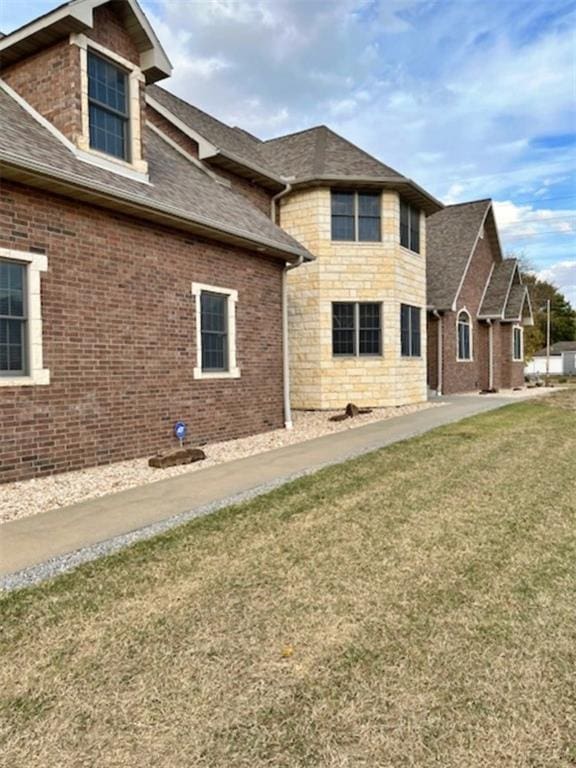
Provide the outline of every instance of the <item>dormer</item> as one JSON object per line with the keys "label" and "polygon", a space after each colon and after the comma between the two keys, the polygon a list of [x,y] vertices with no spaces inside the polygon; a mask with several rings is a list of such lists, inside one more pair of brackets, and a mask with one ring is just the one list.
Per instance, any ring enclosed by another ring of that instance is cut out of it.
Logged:
{"label": "dormer", "polygon": [[29,107],[72,144],[78,157],[107,168],[146,178],[147,166],[142,138],[145,104],[145,86],[170,76],[172,67],[146,17],[135,0],[73,0],[0,39],[1,80]]}

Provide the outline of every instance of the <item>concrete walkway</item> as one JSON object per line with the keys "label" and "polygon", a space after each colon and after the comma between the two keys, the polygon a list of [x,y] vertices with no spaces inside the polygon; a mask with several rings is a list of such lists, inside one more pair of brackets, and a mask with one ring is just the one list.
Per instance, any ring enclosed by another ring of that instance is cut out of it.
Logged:
{"label": "concrete walkway", "polygon": [[203,515],[234,502],[261,494],[290,480],[324,467],[426,432],[437,427],[518,401],[519,397],[481,396],[464,395],[441,399],[444,405],[296,444],[216,466],[198,472],[171,478],[0,525],[0,585],[9,588],[35,582],[143,538],[147,538],[193,517]]}

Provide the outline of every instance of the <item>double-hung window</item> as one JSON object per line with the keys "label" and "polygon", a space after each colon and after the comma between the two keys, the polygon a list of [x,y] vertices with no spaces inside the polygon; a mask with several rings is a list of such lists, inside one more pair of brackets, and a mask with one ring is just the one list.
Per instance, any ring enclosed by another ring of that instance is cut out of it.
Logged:
{"label": "double-hung window", "polygon": [[519,326],[513,326],[513,361],[523,361],[523,329]]}
{"label": "double-hung window", "polygon": [[401,304],[400,316],[401,336],[401,355],[404,357],[421,357],[421,311],[419,307]]}
{"label": "double-hung window", "polygon": [[332,307],[332,347],[334,356],[381,356],[382,346],[381,304],[376,302],[333,302]]}
{"label": "double-hung window", "polygon": [[192,291],[196,304],[197,365],[194,369],[194,377],[199,379],[206,378],[238,378],[240,373],[236,363],[236,305],[238,297],[237,291],[193,282]]}
{"label": "double-hung window", "polygon": [[468,361],[472,359],[472,340],[471,319],[469,313],[465,310],[461,310],[457,317],[457,359],[460,361]]}
{"label": "double-hung window", "polygon": [[1,260],[0,265],[0,376],[15,376],[27,374],[26,315],[26,268],[24,264]]}
{"label": "double-hung window", "polygon": [[381,242],[381,193],[363,192],[352,192],[331,190],[331,232],[332,240],[341,241]]}
{"label": "double-hung window", "polygon": [[401,198],[400,201],[400,244],[404,247],[416,253],[420,253],[420,211]]}
{"label": "double-hung window", "polygon": [[90,51],[88,51],[88,90],[90,147],[123,160],[129,161],[129,95],[128,75],[124,70]]}

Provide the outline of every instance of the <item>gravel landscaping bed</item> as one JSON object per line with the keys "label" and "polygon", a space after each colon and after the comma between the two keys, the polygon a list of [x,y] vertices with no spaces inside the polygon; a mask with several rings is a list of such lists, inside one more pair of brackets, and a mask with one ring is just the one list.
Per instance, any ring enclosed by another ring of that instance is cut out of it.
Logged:
{"label": "gravel landscaping bed", "polygon": [[348,429],[441,405],[441,403],[427,402],[420,404],[381,409],[341,422],[330,422],[328,418],[336,412],[294,412],[294,430],[282,429],[235,440],[202,446],[208,457],[202,462],[159,470],[148,467],[148,457],[4,485],[0,485],[0,523],[47,511],[181,474],[199,471],[209,467]]}

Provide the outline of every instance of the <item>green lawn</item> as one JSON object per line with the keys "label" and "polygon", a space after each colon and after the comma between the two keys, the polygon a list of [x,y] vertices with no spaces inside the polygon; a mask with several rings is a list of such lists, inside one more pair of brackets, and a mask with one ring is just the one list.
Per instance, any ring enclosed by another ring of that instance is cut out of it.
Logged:
{"label": "green lawn", "polygon": [[576,764],[576,391],[542,402],[520,403],[444,428],[293,483],[266,496],[197,521],[39,587],[6,596],[0,604],[2,626],[0,680],[0,764],[14,768],[237,768],[285,767],[450,768],[557,768]]}

